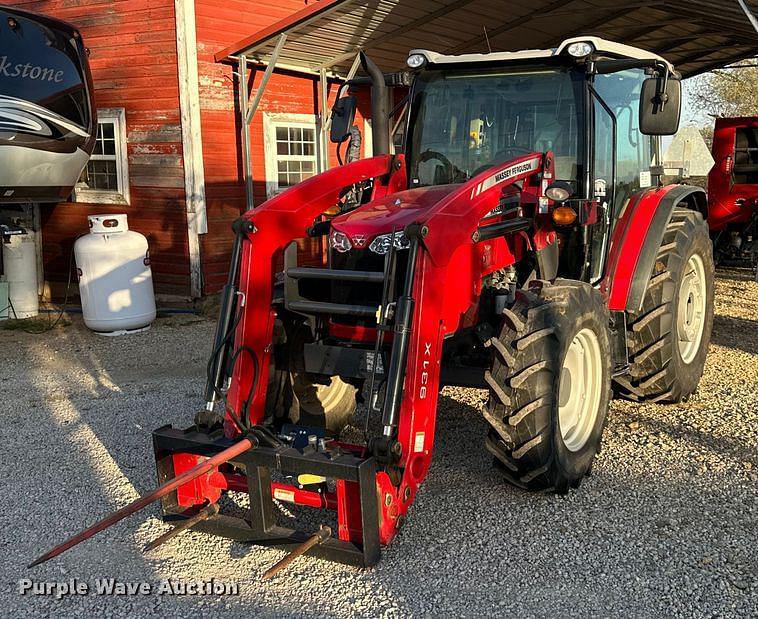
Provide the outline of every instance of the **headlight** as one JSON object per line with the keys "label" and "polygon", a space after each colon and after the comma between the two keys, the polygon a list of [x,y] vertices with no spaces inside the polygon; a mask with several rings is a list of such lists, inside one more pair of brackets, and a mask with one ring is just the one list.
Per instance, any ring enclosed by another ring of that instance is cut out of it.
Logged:
{"label": "headlight", "polygon": [[[369,249],[376,254],[383,255],[389,251],[392,244],[393,234],[384,234],[376,237],[369,246]],[[394,233],[394,245],[396,249],[404,249],[410,247],[410,242],[402,231]]]}
{"label": "headlight", "polygon": [[418,69],[422,67],[426,64],[426,57],[421,54],[411,54],[407,59],[407,64],[410,68],[414,69]]}
{"label": "headlight", "polygon": [[568,199],[572,194],[573,190],[571,185],[565,181],[558,180],[554,182],[546,188],[545,195],[550,199],[556,202],[562,202]]}
{"label": "headlight", "polygon": [[576,42],[569,45],[567,49],[568,54],[576,58],[581,58],[589,55],[595,51],[594,45],[589,42]]}
{"label": "headlight", "polygon": [[353,247],[347,235],[343,233],[336,230],[332,230],[330,237],[330,244],[332,248],[341,253],[344,253],[348,251]]}

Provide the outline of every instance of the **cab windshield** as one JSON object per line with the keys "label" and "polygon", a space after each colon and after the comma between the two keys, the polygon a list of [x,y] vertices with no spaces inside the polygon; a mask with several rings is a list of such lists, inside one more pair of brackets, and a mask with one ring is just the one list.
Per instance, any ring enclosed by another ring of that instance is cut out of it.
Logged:
{"label": "cab windshield", "polygon": [[530,152],[552,150],[555,155],[557,179],[576,181],[581,163],[580,140],[582,118],[580,110],[581,75],[562,68],[497,70],[470,72],[427,71],[420,74],[415,85],[410,134],[408,139],[411,186],[427,186],[462,182],[492,166]]}

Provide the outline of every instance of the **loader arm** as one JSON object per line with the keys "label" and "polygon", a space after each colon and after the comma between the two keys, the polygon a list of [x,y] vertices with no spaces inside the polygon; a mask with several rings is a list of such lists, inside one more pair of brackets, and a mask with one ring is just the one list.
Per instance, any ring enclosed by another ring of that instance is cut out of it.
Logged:
{"label": "loader arm", "polygon": [[[497,206],[503,189],[523,180],[522,194],[530,194],[537,200],[544,195],[545,181],[553,177],[553,154],[532,153],[492,168],[466,182],[419,218],[422,239],[415,266],[413,296],[415,303],[402,400],[398,416],[397,439],[402,449],[398,467],[403,472],[400,485],[393,484],[388,473],[380,471],[377,475],[377,483],[384,501],[380,502],[380,541],[387,544],[394,536],[428,470],[432,457],[439,386],[443,339],[457,331],[464,315],[481,293],[481,260],[474,238],[482,217]],[[519,260],[523,251],[521,235],[511,234],[505,238],[509,256],[506,261],[512,264]],[[537,230],[548,224],[546,215],[545,222],[532,222]]]}
{"label": "loader arm", "polygon": [[[243,354],[233,369],[227,403],[234,411],[241,413],[246,401],[250,398],[247,422],[253,424],[263,420],[270,353],[275,314],[272,308],[273,281],[276,261],[288,244],[297,239],[303,238],[316,217],[338,203],[341,191],[348,186],[374,179],[373,193],[376,197],[403,189],[406,177],[403,158],[383,155],[329,170],[295,185],[244,215],[254,226],[254,231],[248,235],[242,251],[239,288],[244,304],[236,335],[236,347],[249,350],[251,354]],[[238,430],[227,414],[225,426],[228,435],[233,436]]]}
{"label": "loader arm", "polygon": [[[384,380],[388,386],[383,405],[381,436],[374,436],[367,446],[349,445],[336,441],[322,447],[297,448],[278,440],[259,444],[231,462],[232,468],[218,468],[163,500],[164,513],[170,516],[193,513],[217,501],[221,490],[249,493],[249,517],[243,520],[220,513],[193,525],[196,529],[265,545],[299,543],[309,540],[313,533],[279,526],[274,513],[273,499],[336,511],[336,536],[311,549],[314,554],[357,565],[373,565],[379,558],[379,545],[389,543],[400,529],[432,459],[443,340],[458,330],[466,314],[478,303],[484,272],[482,246],[500,245],[499,266],[511,265],[524,257],[525,252],[554,242],[544,190],[554,175],[553,154],[530,153],[494,167],[454,189],[437,203],[419,212],[417,221],[406,226],[405,233],[411,241],[401,294],[396,301],[390,359]],[[313,219],[338,201],[343,186],[374,178],[374,199],[404,190],[406,177],[402,158],[377,157],[319,175],[274,198],[245,216],[255,227],[244,239],[239,282],[240,304],[224,434],[201,432],[195,427],[182,431],[167,427],[154,431],[153,438],[160,479],[176,477],[246,434],[260,432],[265,413],[269,361],[273,347],[273,327],[282,303],[273,300],[273,285],[281,254],[313,224]],[[481,226],[482,217],[497,207],[505,189],[516,183],[530,214]],[[291,477],[306,473],[335,481],[335,489],[324,488],[320,493],[272,478],[273,470]],[[365,277],[365,272],[314,268],[314,277]],[[228,409],[234,409],[250,429],[239,429]],[[324,314],[323,306],[305,303],[299,307]],[[294,269],[299,278],[307,273],[308,267]],[[389,307],[381,307],[380,315],[389,316]],[[286,279],[292,268],[285,266],[282,276]],[[330,303],[329,308],[340,309],[339,303]]]}

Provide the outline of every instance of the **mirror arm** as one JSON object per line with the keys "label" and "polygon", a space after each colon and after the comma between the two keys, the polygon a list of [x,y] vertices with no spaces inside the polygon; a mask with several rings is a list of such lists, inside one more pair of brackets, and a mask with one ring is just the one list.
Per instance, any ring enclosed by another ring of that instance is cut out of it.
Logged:
{"label": "mirror arm", "polygon": [[660,106],[660,111],[662,112],[668,99],[667,89],[669,73],[667,70],[663,72],[662,83],[657,89],[656,97],[656,101]]}
{"label": "mirror arm", "polygon": [[681,79],[681,74],[671,68],[664,62],[658,59],[635,59],[630,59],[592,60],[587,63],[587,72],[591,74],[607,74],[632,69],[655,69],[659,74],[666,75],[670,75],[676,79]]}

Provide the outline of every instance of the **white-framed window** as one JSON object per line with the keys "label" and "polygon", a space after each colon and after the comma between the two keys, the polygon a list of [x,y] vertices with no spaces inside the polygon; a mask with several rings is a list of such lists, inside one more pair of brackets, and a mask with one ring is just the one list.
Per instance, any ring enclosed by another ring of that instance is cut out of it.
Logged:
{"label": "white-framed window", "polygon": [[124,108],[110,108],[97,110],[98,121],[96,141],[93,153],[75,189],[75,201],[88,203],[129,204],[129,183],[125,112]]}
{"label": "white-framed window", "polygon": [[304,114],[292,114],[264,113],[264,144],[266,168],[266,186],[267,196],[271,197],[285,189],[317,173],[317,132],[315,116]]}

